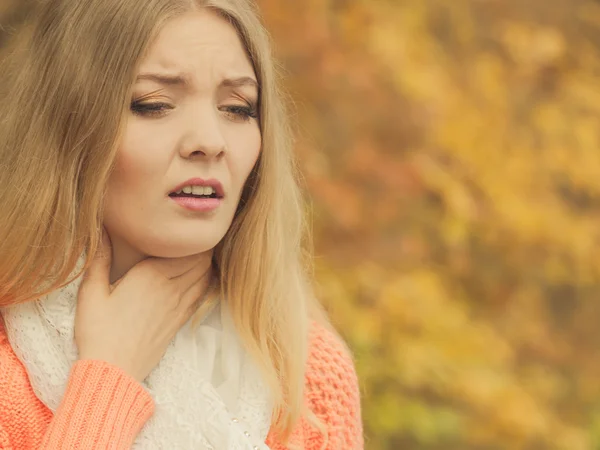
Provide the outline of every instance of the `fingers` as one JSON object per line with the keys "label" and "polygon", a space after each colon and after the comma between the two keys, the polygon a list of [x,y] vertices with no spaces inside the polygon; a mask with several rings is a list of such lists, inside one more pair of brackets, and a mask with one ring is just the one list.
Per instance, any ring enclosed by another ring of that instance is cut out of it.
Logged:
{"label": "fingers", "polygon": [[103,227],[102,237],[96,252],[93,257],[90,265],[85,274],[81,285],[91,286],[102,291],[103,293],[108,294],[109,292],[109,282],[111,262],[111,246],[110,239],[105,229]]}

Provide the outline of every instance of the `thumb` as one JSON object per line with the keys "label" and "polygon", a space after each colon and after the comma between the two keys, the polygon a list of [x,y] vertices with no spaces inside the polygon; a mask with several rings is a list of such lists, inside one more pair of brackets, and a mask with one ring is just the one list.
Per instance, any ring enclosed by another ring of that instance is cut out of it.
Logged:
{"label": "thumb", "polygon": [[110,277],[111,257],[112,250],[109,235],[103,227],[103,229],[101,240],[97,249],[93,257],[90,265],[85,273],[82,285],[87,285],[86,289],[92,288],[99,290],[105,295],[109,295],[110,291],[109,281]]}

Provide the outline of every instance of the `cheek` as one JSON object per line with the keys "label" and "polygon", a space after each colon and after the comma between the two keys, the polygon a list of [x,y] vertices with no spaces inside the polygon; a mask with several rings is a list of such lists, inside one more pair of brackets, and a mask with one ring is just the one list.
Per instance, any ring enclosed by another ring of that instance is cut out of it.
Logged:
{"label": "cheek", "polygon": [[127,127],[116,156],[114,169],[108,181],[104,207],[104,223],[111,237],[123,239],[128,242],[140,244],[136,239],[140,236],[148,236],[152,233],[147,228],[147,224],[152,223],[156,216],[155,212],[164,198],[163,188],[160,183],[169,164],[170,155],[165,150],[168,144],[163,136],[142,131],[134,124]]}
{"label": "cheek", "polygon": [[106,224],[114,234],[121,235],[127,234],[128,230],[138,228],[141,224],[149,221],[157,207],[157,202],[164,198],[161,185],[156,181],[163,179],[170,155],[165,154],[164,149],[166,145],[162,137],[139,132],[134,124],[127,129],[116,157],[114,170],[108,181],[104,207]]}
{"label": "cheek", "polygon": [[245,133],[237,133],[230,141],[230,146],[232,157],[232,173],[238,186],[241,188],[247,179],[261,152],[262,142],[260,130],[256,128],[249,130]]}
{"label": "cheek", "polygon": [[163,176],[168,163],[169,156],[158,150],[164,149],[166,143],[162,142],[161,137],[152,135],[139,129],[134,125],[127,130],[116,158],[114,171],[109,182],[109,190],[125,191],[131,194],[146,190],[153,186],[156,190],[156,179]]}
{"label": "cheek", "polygon": [[120,148],[115,163],[115,167],[108,181],[106,197],[105,198],[105,214],[104,218],[107,225],[112,229],[108,230],[118,235],[123,234],[124,229],[131,228],[134,223],[133,217],[141,216],[146,208],[143,202],[139,200],[146,198],[141,195],[146,187],[143,180],[148,177],[143,175],[146,171],[142,165],[138,164],[141,160],[136,155],[128,151],[124,148]]}

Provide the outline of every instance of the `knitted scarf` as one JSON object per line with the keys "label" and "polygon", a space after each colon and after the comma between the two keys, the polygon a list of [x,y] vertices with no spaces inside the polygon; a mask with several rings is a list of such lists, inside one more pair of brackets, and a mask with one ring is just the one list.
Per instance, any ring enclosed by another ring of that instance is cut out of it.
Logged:
{"label": "knitted scarf", "polygon": [[[272,407],[268,388],[250,357],[243,348],[225,304],[217,304],[200,324],[193,326],[190,321],[180,330],[169,346],[160,362],[143,382],[155,401],[155,414],[145,425],[135,441],[133,448],[147,450],[165,449],[224,450],[268,450],[265,441],[271,422]],[[2,312],[9,341],[14,351],[25,367],[35,394],[52,412],[56,411],[65,393],[71,367],[79,356],[74,339],[74,322],[78,289],[81,282],[79,278],[68,285],[39,300],[5,308]]]}

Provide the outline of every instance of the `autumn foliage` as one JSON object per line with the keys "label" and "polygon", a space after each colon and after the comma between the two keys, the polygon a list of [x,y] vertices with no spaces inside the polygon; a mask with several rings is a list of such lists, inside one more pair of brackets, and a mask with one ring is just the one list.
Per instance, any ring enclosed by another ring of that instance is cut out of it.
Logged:
{"label": "autumn foliage", "polygon": [[[600,4],[593,0],[259,0],[267,26],[272,33],[294,110],[298,138],[297,149],[314,220],[318,290],[333,319],[355,353],[363,394],[363,410],[368,450],[435,449],[600,450],[600,262],[597,257],[600,230]],[[28,2],[0,0],[0,18],[6,23],[19,23]]]}
{"label": "autumn foliage", "polygon": [[286,69],[301,136],[298,149],[313,202],[320,295],[355,352],[364,394],[364,415],[369,449],[600,449],[600,304],[600,265],[596,257],[600,235],[600,4],[593,1],[405,0],[303,1],[261,0],[261,5]]}

